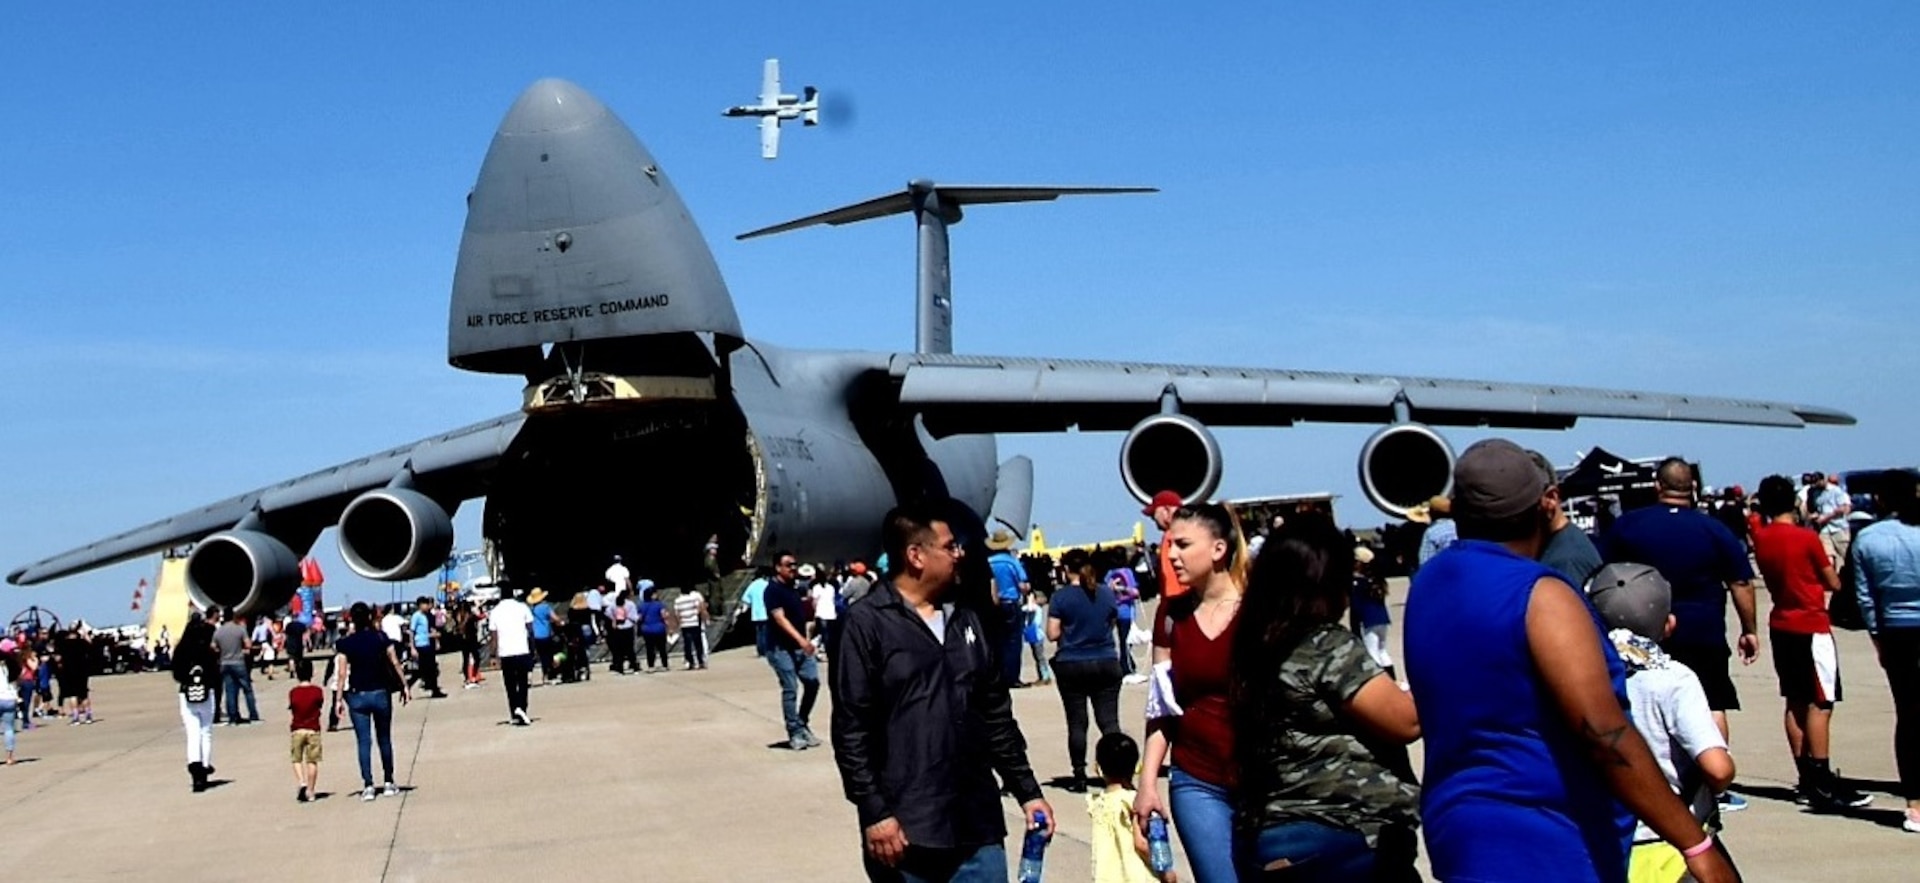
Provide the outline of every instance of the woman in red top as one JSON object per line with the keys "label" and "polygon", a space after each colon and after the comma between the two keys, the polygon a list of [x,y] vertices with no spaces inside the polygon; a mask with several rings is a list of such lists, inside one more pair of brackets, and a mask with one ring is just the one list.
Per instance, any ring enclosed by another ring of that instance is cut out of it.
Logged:
{"label": "woman in red top", "polygon": [[[1157,619],[1153,641],[1155,665],[1170,661],[1173,696],[1182,713],[1150,720],[1135,813],[1143,827],[1152,813],[1172,818],[1197,883],[1228,883],[1236,879],[1232,850],[1234,755],[1232,719],[1227,700],[1230,687],[1229,664],[1247,568],[1247,549],[1236,518],[1222,505],[1202,504],[1178,509],[1167,532],[1172,566],[1179,583],[1192,590],[1163,601],[1163,613]],[[1171,752],[1173,761],[1165,807],[1158,788],[1161,768]]]}

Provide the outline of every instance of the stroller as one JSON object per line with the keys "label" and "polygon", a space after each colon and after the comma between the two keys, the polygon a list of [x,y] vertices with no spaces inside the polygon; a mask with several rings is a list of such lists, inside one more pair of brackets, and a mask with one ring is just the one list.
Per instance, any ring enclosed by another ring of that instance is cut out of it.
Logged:
{"label": "stroller", "polygon": [[569,610],[568,621],[563,633],[564,661],[557,661],[563,684],[591,680],[590,650],[598,640],[590,611],[582,607]]}

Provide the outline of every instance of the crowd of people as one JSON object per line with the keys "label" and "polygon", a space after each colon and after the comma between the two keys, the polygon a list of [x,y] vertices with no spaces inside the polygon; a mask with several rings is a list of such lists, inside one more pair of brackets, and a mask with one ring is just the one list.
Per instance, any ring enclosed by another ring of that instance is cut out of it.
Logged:
{"label": "crowd of people", "polygon": [[[1050,686],[1059,696],[1067,734],[1054,789],[1085,796],[1094,824],[1095,879],[1170,880],[1146,833],[1171,827],[1197,881],[1413,879],[1421,847],[1440,880],[1736,880],[1723,815],[1742,809],[1727,713],[1742,707],[1730,668],[1770,648],[1799,802],[1813,811],[1845,811],[1871,802],[1832,768],[1833,715],[1842,695],[1835,625],[1853,619],[1870,634],[1893,695],[1905,831],[1920,833],[1920,490],[1912,473],[1888,473],[1875,483],[1873,519],[1822,475],[1765,477],[1753,493],[1699,494],[1694,467],[1675,457],[1658,466],[1656,500],[1619,514],[1595,537],[1572,524],[1550,463],[1499,438],[1460,455],[1451,494],[1424,507],[1422,528],[1364,543],[1317,510],[1270,518],[1249,531],[1229,507],[1159,494],[1143,510],[1161,532],[1159,543],[1020,558],[1006,528],[989,529],[953,504],[902,505],[885,520],[876,562],[805,563],[782,551],[745,586],[737,609],[716,614],[700,587],[663,591],[614,560],[604,579],[560,602],[544,590],[507,587],[496,604],[418,599],[410,608],[354,604],[340,623],[196,613],[170,648],[193,790],[213,786],[213,727],[260,721],[253,672],[288,670],[290,751],[299,802],[316,796],[322,732],[352,726],[364,801],[397,794],[392,716],[416,694],[440,697],[439,655],[458,650],[464,686],[475,689],[497,667],[511,725],[531,726],[530,678],[561,684],[590,678],[596,652],[620,675],[667,671],[704,669],[714,619],[742,619],[778,683],[786,749],[825,746],[811,719],[823,680],[832,697],[831,749],[864,834],[866,871],[873,880],[1005,879],[1003,792],[1019,802],[1029,831],[1049,833],[1056,821],[1013,711],[1012,690]],[[84,668],[84,637],[74,631],[47,642],[0,641],[7,682],[0,713],[11,763],[15,726],[56,681],[72,723],[92,720]],[[1392,658],[1385,573],[1409,570],[1401,660]],[[1145,719],[1125,720],[1119,702],[1126,683],[1144,686]],[[1762,634],[1755,575],[1772,599]],[[1422,741],[1425,766],[1416,776],[1408,747]]]}
{"label": "crowd of people", "polygon": [[[1734,880],[1733,853],[1718,836],[1724,813],[1741,810],[1726,712],[1741,708],[1729,666],[1756,660],[1761,644],[1754,570],[1773,599],[1765,633],[1780,688],[1784,737],[1799,774],[1795,799],[1814,812],[1843,812],[1872,802],[1832,769],[1830,732],[1841,679],[1828,606],[1852,607],[1873,640],[1894,697],[1905,831],[1920,827],[1920,504],[1912,472],[1887,473],[1874,488],[1879,520],[1849,519],[1852,502],[1825,475],[1771,476],[1733,502],[1744,530],[1727,526],[1729,496],[1698,493],[1695,468],[1677,457],[1661,463],[1652,504],[1620,513],[1597,537],[1572,524],[1550,463],[1538,454],[1496,438],[1459,457],[1452,494],[1425,507],[1428,525],[1407,535],[1404,658],[1397,667],[1386,648],[1389,623],[1378,550],[1312,513],[1261,526],[1256,545],[1228,508],[1161,495],[1147,509],[1163,532],[1159,565],[1137,553],[1122,563],[1128,574],[1166,573],[1151,631],[1153,648],[1138,786],[1100,757],[1101,789],[1090,797],[1099,879],[1165,879],[1139,834],[1170,821],[1198,881],[1412,879],[1421,843],[1440,880]],[[908,506],[890,515],[882,536],[891,563],[869,598],[840,612],[841,644],[831,673],[836,761],[864,831],[871,879],[1000,880],[1005,858],[995,790],[1012,794],[1035,830],[1052,824],[1007,697],[1020,685],[1054,682],[1067,709],[1070,775],[1056,785],[1085,791],[1087,707],[1116,757],[1131,738],[1115,710],[1119,659],[1129,655],[1117,615],[1119,579],[1084,553],[1017,570],[1004,566],[1005,536],[958,537],[938,511]],[[1020,666],[1039,621],[1056,648],[1050,664],[1036,653],[1037,682],[1022,681]],[[1407,746],[1423,741],[1424,770],[1416,777]],[[1131,793],[1131,812],[1113,813],[1111,793]]]}

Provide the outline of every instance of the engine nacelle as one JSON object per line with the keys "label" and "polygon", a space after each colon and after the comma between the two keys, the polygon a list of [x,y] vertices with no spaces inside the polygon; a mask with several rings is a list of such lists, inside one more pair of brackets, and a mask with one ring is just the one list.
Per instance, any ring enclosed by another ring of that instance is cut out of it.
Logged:
{"label": "engine nacelle", "polygon": [[1223,459],[1218,442],[1204,424],[1194,418],[1179,414],[1158,414],[1143,419],[1129,431],[1120,448],[1119,468],[1127,490],[1144,504],[1160,491],[1173,490],[1189,503],[1207,499],[1217,488],[1222,477]]}
{"label": "engine nacelle", "polygon": [[237,529],[216,533],[200,541],[189,555],[186,568],[187,588],[194,602],[203,608],[232,608],[241,615],[271,612],[286,604],[299,586],[300,574],[297,556],[283,541],[265,532]]}
{"label": "engine nacelle", "polygon": [[1451,490],[1454,453],[1446,439],[1426,425],[1408,422],[1389,425],[1374,433],[1363,446],[1358,459],[1359,482],[1367,499],[1390,516],[1404,519],[1409,510]]}
{"label": "engine nacelle", "polygon": [[400,488],[384,488],[364,493],[347,505],[338,522],[339,547],[344,561],[356,574],[371,580],[394,581],[413,579],[430,574],[444,565],[453,547],[454,533],[450,515],[439,503],[416,491]]}

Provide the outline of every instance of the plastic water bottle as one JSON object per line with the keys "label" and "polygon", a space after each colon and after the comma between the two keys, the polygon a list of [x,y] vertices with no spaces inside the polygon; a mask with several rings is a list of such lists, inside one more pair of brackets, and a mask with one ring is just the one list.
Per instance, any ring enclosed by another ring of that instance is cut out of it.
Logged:
{"label": "plastic water bottle", "polygon": [[1149,856],[1149,867],[1155,874],[1164,874],[1174,869],[1174,861],[1166,821],[1156,812],[1149,817],[1147,824],[1147,836]]}
{"label": "plastic water bottle", "polygon": [[1050,836],[1047,830],[1048,820],[1045,811],[1037,811],[1034,816],[1036,827],[1026,833],[1017,875],[1017,883],[1040,883],[1042,876],[1045,851],[1050,840]]}

